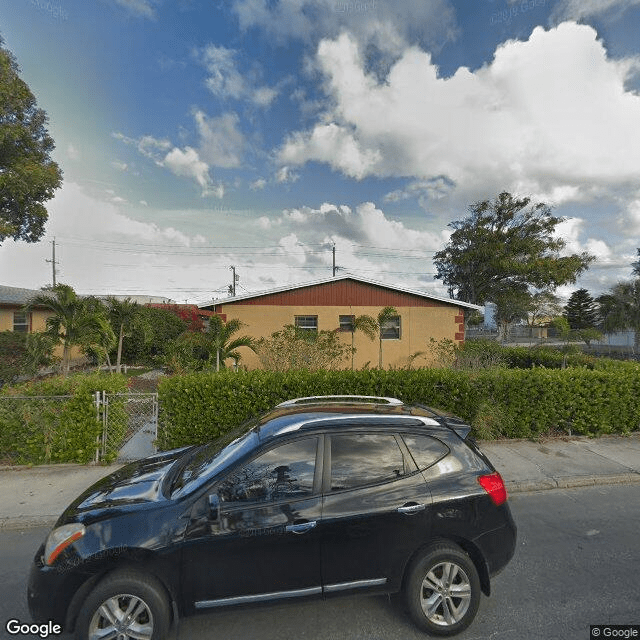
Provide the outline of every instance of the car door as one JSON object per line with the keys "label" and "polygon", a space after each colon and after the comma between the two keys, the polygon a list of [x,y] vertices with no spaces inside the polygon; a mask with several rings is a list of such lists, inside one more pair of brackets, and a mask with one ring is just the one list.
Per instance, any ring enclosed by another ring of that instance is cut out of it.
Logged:
{"label": "car door", "polygon": [[411,554],[429,537],[431,497],[426,482],[414,463],[401,438],[390,432],[333,434],[327,437],[329,447],[325,451],[325,469],[323,491],[322,544],[322,566],[323,588],[326,593],[356,589],[398,589],[404,567]]}
{"label": "car door", "polygon": [[280,598],[310,595],[321,592],[320,563],[320,534],[317,525],[321,516],[321,478],[316,476],[316,468],[320,469],[323,449],[317,445],[323,438],[314,436],[296,439],[273,447],[242,464],[214,486],[194,506],[183,549],[183,581],[187,602],[197,609]]}

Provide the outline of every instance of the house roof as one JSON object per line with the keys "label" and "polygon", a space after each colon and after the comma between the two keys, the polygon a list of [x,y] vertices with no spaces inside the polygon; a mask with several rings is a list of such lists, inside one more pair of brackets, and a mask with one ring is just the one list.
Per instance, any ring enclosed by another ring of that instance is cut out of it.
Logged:
{"label": "house roof", "polygon": [[194,304],[159,303],[146,303],[145,306],[153,308],[165,309],[170,311],[177,310],[193,311],[202,317],[209,317],[219,315],[215,312],[206,310]]}
{"label": "house roof", "polygon": [[23,306],[32,298],[43,293],[43,291],[5,286],[6,285],[0,285],[0,304],[2,305]]}
{"label": "house roof", "polygon": [[352,275],[342,275],[309,282],[289,285],[254,293],[248,293],[200,304],[200,308],[210,308],[219,305],[233,304],[239,302],[251,300],[257,298],[286,292],[295,291],[300,289],[339,282],[348,280],[376,287],[387,289],[391,291],[416,296],[429,300],[476,310],[483,311],[484,307],[444,297],[435,296],[426,292],[388,284]]}

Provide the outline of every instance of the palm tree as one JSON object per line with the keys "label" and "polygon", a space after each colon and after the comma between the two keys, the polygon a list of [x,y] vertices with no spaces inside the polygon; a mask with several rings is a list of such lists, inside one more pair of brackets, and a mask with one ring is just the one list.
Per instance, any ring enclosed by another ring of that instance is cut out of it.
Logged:
{"label": "palm tree", "polygon": [[354,338],[356,331],[362,331],[372,342],[375,338],[379,329],[378,324],[374,318],[368,315],[360,315],[362,316],[353,317],[351,328],[351,367],[354,371],[354,357],[355,353]]}
{"label": "palm tree", "polygon": [[382,369],[383,365],[383,350],[382,346],[383,342],[382,337],[383,330],[388,323],[399,314],[393,306],[385,306],[380,312],[377,317],[377,324],[379,332],[379,368]]}
{"label": "palm tree", "polygon": [[212,352],[215,352],[216,364],[216,372],[225,367],[225,360],[231,358],[236,362],[242,357],[236,350],[241,347],[246,347],[255,352],[255,341],[250,336],[242,336],[232,339],[232,336],[240,330],[244,325],[239,319],[232,319],[225,323],[220,316],[216,315],[210,318],[209,326],[205,334],[207,344]]}
{"label": "palm tree", "polygon": [[115,340],[115,336],[105,315],[102,303],[94,297],[79,297],[69,285],[59,284],[31,298],[25,307],[26,312],[30,312],[36,307],[43,307],[48,309],[53,313],[46,321],[47,333],[63,344],[62,369],[63,375],[67,375],[70,367],[71,347],[76,346],[86,347],[96,345],[102,346]]}
{"label": "palm tree", "polygon": [[108,316],[118,340],[116,362],[116,373],[120,373],[123,341],[125,336],[130,335],[125,332],[132,330],[138,311],[138,303],[130,301],[130,297],[122,301],[110,296],[107,300]]}

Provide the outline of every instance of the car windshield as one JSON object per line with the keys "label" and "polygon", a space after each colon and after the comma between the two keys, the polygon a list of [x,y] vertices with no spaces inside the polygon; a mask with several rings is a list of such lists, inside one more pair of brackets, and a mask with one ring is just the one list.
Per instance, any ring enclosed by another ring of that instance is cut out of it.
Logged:
{"label": "car windshield", "polygon": [[190,493],[203,483],[212,478],[222,469],[240,458],[246,453],[252,450],[258,443],[258,435],[255,426],[258,420],[254,418],[217,439],[186,454],[185,462],[171,483],[170,494],[172,498],[178,498]]}

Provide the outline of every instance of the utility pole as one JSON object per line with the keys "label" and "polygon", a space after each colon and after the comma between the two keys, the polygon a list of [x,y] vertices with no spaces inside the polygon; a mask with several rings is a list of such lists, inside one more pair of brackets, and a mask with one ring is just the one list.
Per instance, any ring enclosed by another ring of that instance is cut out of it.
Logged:
{"label": "utility pole", "polygon": [[51,260],[47,259],[45,261],[52,264],[52,277],[53,287],[57,286],[56,285],[56,264],[59,264],[56,262],[55,253],[55,237],[52,243],[52,258]]}
{"label": "utility pole", "polygon": [[335,243],[332,248],[333,268],[333,277],[335,277],[336,273],[336,250]]}
{"label": "utility pole", "polygon": [[230,270],[232,270],[232,283],[229,287],[229,293],[231,293],[232,297],[236,297],[236,282],[240,280],[239,275],[236,275],[236,270],[235,266],[229,266]]}

